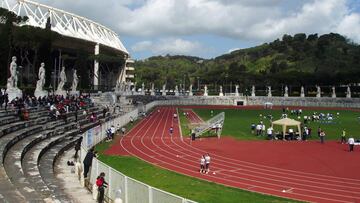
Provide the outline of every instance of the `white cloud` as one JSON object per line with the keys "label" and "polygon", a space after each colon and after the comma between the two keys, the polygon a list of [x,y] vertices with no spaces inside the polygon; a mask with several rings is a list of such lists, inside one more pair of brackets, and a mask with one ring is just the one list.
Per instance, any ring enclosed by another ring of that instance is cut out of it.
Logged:
{"label": "white cloud", "polygon": [[[167,51],[180,53],[180,48],[187,50],[196,50],[198,43],[179,39],[188,36],[207,34],[235,39],[242,41],[250,41],[255,44],[271,41],[285,34],[306,33],[317,33],[322,34],[332,32],[337,32],[345,35],[356,42],[360,42],[360,15],[355,9],[351,8],[350,0],[229,0],[108,0],[104,1],[88,0],[39,0],[40,2],[66,10],[89,18],[111,28],[123,36],[128,36],[149,41],[140,42],[133,46],[133,50],[141,50],[151,46],[158,53]],[[164,37],[168,41],[160,46],[161,40],[153,40]],[[174,47],[166,46],[171,43]]]}
{"label": "white cloud", "polygon": [[155,41],[142,41],[137,43],[131,47],[132,51],[139,52],[144,51],[148,51],[154,54],[190,54],[195,53],[200,51],[205,48],[198,42],[194,42],[182,39],[168,38],[164,38],[166,39],[162,39]]}

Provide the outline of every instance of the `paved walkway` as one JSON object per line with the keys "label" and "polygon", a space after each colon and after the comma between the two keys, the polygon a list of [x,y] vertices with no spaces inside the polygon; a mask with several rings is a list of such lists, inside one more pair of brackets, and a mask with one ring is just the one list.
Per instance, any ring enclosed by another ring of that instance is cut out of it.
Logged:
{"label": "paved walkway", "polygon": [[74,150],[70,148],[70,150],[64,152],[63,156],[61,156],[55,165],[55,172],[56,176],[59,180],[59,181],[62,185],[65,193],[71,198],[74,203],[81,203],[85,202],[88,203],[96,203],[96,201],[92,199],[92,193],[80,185],[80,183],[76,174],[71,172],[71,168],[75,166],[68,166],[66,162],[70,160],[73,161]]}

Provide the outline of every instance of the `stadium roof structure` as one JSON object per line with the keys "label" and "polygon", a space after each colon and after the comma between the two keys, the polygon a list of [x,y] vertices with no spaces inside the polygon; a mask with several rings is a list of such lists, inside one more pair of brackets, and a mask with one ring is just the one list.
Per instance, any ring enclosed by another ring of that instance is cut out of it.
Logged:
{"label": "stadium roof structure", "polygon": [[88,19],[75,14],[70,13],[59,9],[35,2],[28,0],[0,0],[0,6],[13,12],[19,16],[26,16],[30,19],[23,25],[29,25],[31,26],[45,28],[48,18],[50,18],[51,26],[51,30],[65,36],[76,38],[89,41],[109,47],[113,48],[124,53],[128,55],[129,53],[120,40],[118,35],[110,29],[100,24]]}

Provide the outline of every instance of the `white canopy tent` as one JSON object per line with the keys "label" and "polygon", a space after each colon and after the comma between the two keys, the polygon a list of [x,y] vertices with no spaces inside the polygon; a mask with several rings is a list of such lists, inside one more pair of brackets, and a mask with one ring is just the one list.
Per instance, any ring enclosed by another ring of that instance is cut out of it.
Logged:
{"label": "white canopy tent", "polygon": [[300,128],[301,122],[299,121],[297,121],[293,119],[287,118],[282,118],[284,119],[277,120],[272,122],[272,129],[274,125],[278,125],[282,126],[283,132],[283,139],[285,139],[286,130],[288,126],[297,126],[300,137],[301,135],[301,126]]}

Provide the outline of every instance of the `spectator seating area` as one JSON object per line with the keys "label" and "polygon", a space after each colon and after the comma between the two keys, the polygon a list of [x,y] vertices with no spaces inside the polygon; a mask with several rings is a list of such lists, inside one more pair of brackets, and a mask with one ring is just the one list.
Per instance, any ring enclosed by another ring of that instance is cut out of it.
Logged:
{"label": "spectator seating area", "polygon": [[[70,198],[63,192],[61,184],[56,178],[54,172],[54,166],[57,159],[65,150],[72,148],[81,135],[79,133],[94,127],[104,120],[102,112],[102,108],[87,104],[81,106],[77,114],[77,123],[75,120],[75,111],[66,111],[66,120],[58,118],[56,119],[49,116],[50,113],[49,106],[43,106],[39,105],[26,108],[29,113],[29,118],[25,120],[20,117],[16,108],[11,108],[6,111],[0,108],[0,202],[46,202],[48,201],[71,202]],[[96,114],[97,121],[90,121],[89,114],[83,114],[84,109],[88,112]]]}

